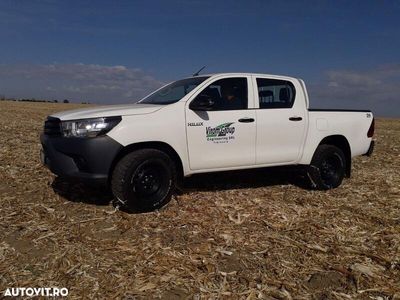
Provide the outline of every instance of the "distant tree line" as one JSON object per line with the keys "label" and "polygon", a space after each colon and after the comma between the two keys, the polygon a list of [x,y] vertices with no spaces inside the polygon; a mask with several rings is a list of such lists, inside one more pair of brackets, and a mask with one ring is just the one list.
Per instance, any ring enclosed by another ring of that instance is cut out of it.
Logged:
{"label": "distant tree line", "polygon": [[[27,102],[31,102],[50,103],[69,103],[71,102],[67,99],[61,100],[63,101],[53,100],[38,99],[32,98],[20,98],[22,99],[9,98],[5,97],[5,95],[0,94],[0,101],[10,101]],[[90,104],[90,102],[81,102],[81,104]]]}

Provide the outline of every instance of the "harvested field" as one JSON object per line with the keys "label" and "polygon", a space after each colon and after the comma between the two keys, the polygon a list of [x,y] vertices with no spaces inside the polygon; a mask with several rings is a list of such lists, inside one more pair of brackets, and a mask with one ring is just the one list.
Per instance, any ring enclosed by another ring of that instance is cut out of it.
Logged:
{"label": "harvested field", "polygon": [[340,188],[325,192],[310,191],[301,187],[301,180],[291,178],[281,170],[262,170],[198,176],[186,181],[186,192],[175,197],[168,206],[157,212],[142,214],[129,214],[116,210],[110,204],[111,196],[106,192],[57,180],[39,161],[39,137],[45,116],[52,112],[79,107],[85,105],[0,102],[0,293],[8,287],[68,287],[70,299],[94,298],[233,299],[400,299],[400,120],[377,119],[376,150],[372,158],[360,157],[354,160],[352,178],[346,180]]}

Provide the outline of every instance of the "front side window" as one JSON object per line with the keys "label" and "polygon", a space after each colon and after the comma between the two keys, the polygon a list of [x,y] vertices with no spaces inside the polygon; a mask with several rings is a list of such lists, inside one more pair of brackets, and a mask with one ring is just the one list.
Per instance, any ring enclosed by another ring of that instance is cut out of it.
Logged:
{"label": "front side window", "polygon": [[214,103],[212,109],[213,111],[228,110],[234,110],[247,109],[248,105],[248,97],[247,78],[224,78],[226,79],[221,79],[214,82],[203,90],[197,97],[205,96],[211,99]]}
{"label": "front side window", "polygon": [[176,102],[183,98],[187,94],[204,81],[210,77],[201,76],[203,77],[195,77],[176,81],[162,88],[156,92],[146,97],[138,103],[151,104],[171,104]]}
{"label": "front side window", "polygon": [[291,108],[293,105],[295,97],[295,90],[293,85],[291,82],[283,80],[269,79],[257,78],[258,93],[259,99],[259,109],[278,108]]}

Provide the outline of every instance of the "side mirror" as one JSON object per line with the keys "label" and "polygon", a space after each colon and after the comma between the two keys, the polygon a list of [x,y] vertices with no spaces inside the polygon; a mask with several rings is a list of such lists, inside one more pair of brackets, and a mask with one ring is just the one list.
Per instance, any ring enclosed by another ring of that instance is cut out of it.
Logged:
{"label": "side mirror", "polygon": [[204,94],[200,94],[190,103],[189,108],[190,109],[196,111],[207,111],[212,110],[213,107],[215,103],[214,102],[210,96]]}

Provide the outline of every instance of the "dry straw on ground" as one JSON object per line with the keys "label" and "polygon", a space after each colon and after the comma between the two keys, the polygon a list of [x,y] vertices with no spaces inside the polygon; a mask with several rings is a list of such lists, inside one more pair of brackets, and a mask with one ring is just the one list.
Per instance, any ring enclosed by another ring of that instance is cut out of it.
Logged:
{"label": "dry straw on ground", "polygon": [[168,206],[160,211],[146,214],[128,214],[115,210],[109,203],[111,196],[105,192],[56,180],[39,162],[39,138],[45,116],[54,111],[80,107],[76,105],[0,102],[0,292],[9,287],[68,287],[70,299],[93,298],[240,299],[400,299],[400,120],[377,120],[377,148],[372,158],[360,157],[354,160],[353,175],[340,188],[325,192],[310,191],[301,187],[301,182],[281,170],[263,170],[226,174],[202,175],[186,181],[186,192],[174,198]]}

